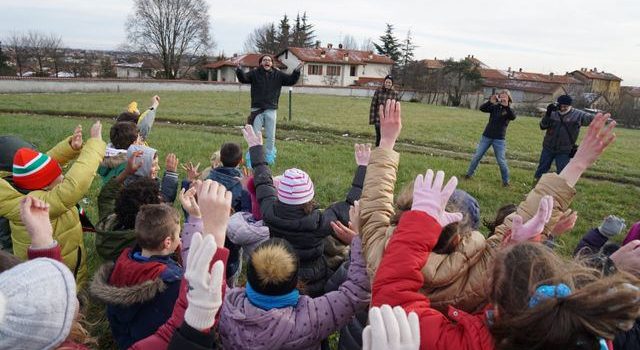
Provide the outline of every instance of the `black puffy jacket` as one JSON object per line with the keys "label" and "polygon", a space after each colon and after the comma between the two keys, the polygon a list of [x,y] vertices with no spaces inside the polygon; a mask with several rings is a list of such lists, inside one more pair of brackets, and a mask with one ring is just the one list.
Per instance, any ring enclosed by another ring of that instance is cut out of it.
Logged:
{"label": "black puffy jacket", "polygon": [[236,74],[239,81],[246,84],[251,84],[251,107],[262,109],[277,109],[282,86],[292,86],[297,82],[300,76],[300,70],[296,69],[290,75],[275,69],[271,69],[268,71],[261,67],[245,73],[240,68],[236,69]]}
{"label": "black puffy jacket", "polygon": [[298,276],[300,281],[304,283],[305,294],[316,297],[324,294],[324,285],[327,279],[332,275],[332,271],[328,268],[326,259],[324,255],[324,239],[333,232],[330,223],[337,219],[347,226],[349,219],[349,206],[359,199],[361,195],[366,170],[366,166],[358,166],[352,184],[345,201],[335,203],[323,211],[315,209],[310,214],[306,214],[302,205],[290,205],[279,202],[277,198],[277,191],[273,185],[272,174],[265,161],[263,145],[250,147],[251,162],[254,170],[254,182],[256,190],[256,195],[264,221],[269,229],[271,237],[284,238],[294,247],[299,259],[299,267]]}

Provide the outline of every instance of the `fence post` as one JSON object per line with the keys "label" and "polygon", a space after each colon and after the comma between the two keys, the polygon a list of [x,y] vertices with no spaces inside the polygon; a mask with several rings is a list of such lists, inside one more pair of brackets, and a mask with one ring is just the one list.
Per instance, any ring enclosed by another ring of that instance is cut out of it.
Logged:
{"label": "fence post", "polygon": [[291,87],[289,87],[289,105],[288,116],[288,120],[291,121],[292,117],[292,92],[293,88]]}

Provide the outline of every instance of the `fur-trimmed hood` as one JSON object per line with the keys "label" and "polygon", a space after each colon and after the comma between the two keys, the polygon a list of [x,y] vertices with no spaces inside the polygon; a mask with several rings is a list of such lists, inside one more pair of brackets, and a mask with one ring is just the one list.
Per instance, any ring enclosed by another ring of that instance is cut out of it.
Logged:
{"label": "fur-trimmed hood", "polygon": [[127,306],[135,304],[148,302],[156,297],[160,293],[166,290],[167,286],[165,282],[159,277],[141,283],[136,285],[124,287],[117,287],[109,284],[109,280],[115,264],[110,262],[102,265],[96,272],[90,286],[90,293],[99,300],[104,303],[110,305]]}

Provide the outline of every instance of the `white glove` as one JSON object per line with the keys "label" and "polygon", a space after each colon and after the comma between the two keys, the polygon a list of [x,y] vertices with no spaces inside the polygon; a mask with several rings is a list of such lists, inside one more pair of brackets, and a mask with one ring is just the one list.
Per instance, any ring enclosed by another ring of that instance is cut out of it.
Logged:
{"label": "white glove", "polygon": [[192,327],[199,330],[205,330],[211,328],[215,322],[214,318],[222,303],[222,291],[223,283],[224,265],[222,261],[217,261],[209,272],[209,265],[217,248],[213,235],[205,235],[204,240],[200,233],[195,233],[192,238],[190,249],[188,255],[188,263],[186,267],[185,276],[188,282],[188,291],[187,296],[188,304],[184,318],[187,323]]}
{"label": "white glove", "polygon": [[392,309],[388,304],[381,307],[374,307],[369,310],[369,321],[370,325],[366,326],[363,332],[363,350],[418,350],[420,346],[420,333],[419,320],[416,313],[412,312],[407,315],[402,307],[397,306]]}

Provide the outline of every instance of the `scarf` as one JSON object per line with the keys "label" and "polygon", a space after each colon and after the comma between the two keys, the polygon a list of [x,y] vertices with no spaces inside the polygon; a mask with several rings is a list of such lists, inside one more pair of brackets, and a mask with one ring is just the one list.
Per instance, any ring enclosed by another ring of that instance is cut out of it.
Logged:
{"label": "scarf", "polygon": [[299,293],[298,289],[295,289],[290,292],[286,294],[277,296],[273,296],[262,294],[254,290],[251,286],[249,282],[247,282],[245,288],[245,292],[251,304],[259,308],[267,311],[275,308],[296,307],[298,302],[299,297]]}

